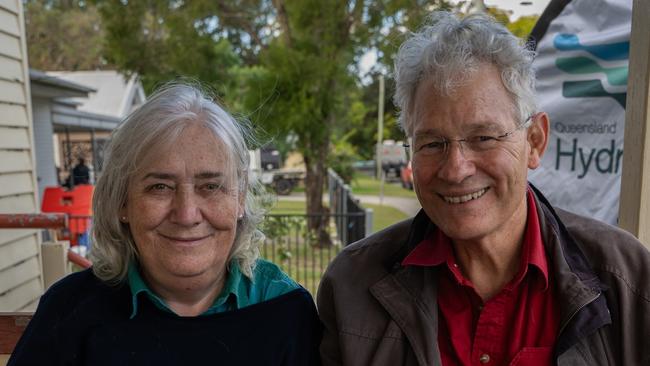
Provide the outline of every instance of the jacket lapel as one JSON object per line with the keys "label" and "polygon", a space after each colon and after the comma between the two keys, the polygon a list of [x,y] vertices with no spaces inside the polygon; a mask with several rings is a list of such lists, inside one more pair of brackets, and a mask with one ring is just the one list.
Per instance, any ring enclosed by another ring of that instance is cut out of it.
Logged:
{"label": "jacket lapel", "polygon": [[405,334],[420,365],[441,365],[440,354],[437,345],[437,332],[438,328],[437,319],[436,282],[432,274],[434,270],[430,268],[400,267],[392,273],[390,273],[370,287],[370,291]]}

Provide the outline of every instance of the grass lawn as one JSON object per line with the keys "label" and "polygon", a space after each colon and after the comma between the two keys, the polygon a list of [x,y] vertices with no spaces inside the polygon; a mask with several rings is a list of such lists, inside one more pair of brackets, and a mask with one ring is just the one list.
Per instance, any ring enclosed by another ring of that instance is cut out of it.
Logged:
{"label": "grass lawn", "polygon": [[364,208],[369,208],[373,210],[373,232],[379,231],[391,225],[408,218],[408,215],[401,211],[391,206],[384,205],[370,204],[363,204]]}
{"label": "grass lawn", "polygon": [[276,214],[304,214],[306,209],[306,205],[305,201],[293,201],[283,200],[279,198],[275,205],[271,207],[270,212]]}
{"label": "grass lawn", "polygon": [[[371,195],[380,196],[381,182],[373,177],[368,176],[364,174],[357,174],[353,180],[351,186],[354,195]],[[385,181],[383,191],[385,196],[409,197],[416,198],[415,192],[402,188],[400,183],[386,182]]]}

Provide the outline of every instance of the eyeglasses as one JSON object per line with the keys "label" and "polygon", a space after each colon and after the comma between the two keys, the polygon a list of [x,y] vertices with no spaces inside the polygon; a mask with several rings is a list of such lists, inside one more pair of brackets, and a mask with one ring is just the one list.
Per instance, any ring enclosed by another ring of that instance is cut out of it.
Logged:
{"label": "eyeglasses", "polygon": [[[452,142],[457,142],[460,144],[461,152],[465,153],[464,147],[473,152],[483,152],[495,149],[512,135],[522,129],[528,128],[532,123],[534,114],[521,123],[515,129],[503,134],[497,136],[485,134],[470,136],[460,139],[449,139],[444,137],[432,136],[428,136],[418,137],[415,141],[413,148],[413,153],[416,156],[431,157],[445,157],[449,151]],[[412,146],[405,143],[403,146],[407,148]]]}

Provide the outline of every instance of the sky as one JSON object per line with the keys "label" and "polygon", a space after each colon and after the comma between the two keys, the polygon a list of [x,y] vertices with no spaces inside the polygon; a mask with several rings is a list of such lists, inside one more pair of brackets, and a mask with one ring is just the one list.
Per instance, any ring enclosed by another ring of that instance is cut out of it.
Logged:
{"label": "sky", "polygon": [[550,1],[551,0],[533,0],[523,1],[533,3],[530,5],[521,5],[522,1],[519,0],[484,0],[485,6],[496,6],[501,9],[514,11],[511,16],[511,20],[517,20],[520,16],[529,15],[541,15],[544,10]]}
{"label": "sky", "polygon": [[[511,22],[522,16],[531,15],[541,15],[548,4],[551,0],[530,0],[526,1],[516,0],[484,0],[484,4],[487,6],[495,6],[501,9],[513,11],[510,16]],[[369,69],[377,62],[377,55],[375,51],[370,51],[362,56],[360,63],[360,74],[364,76]],[[522,5],[522,2],[532,3],[529,5]],[[369,83],[369,79],[364,81]]]}

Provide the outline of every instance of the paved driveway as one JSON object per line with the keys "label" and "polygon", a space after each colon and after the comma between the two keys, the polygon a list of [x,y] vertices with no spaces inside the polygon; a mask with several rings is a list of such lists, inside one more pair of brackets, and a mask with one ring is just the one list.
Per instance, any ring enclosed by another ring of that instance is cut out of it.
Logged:
{"label": "paved driveway", "polygon": [[421,208],[421,206],[417,198],[400,197],[388,196],[384,196],[382,200],[379,196],[371,195],[355,195],[362,203],[377,204],[381,204],[393,207],[401,211],[410,216],[415,216]]}

